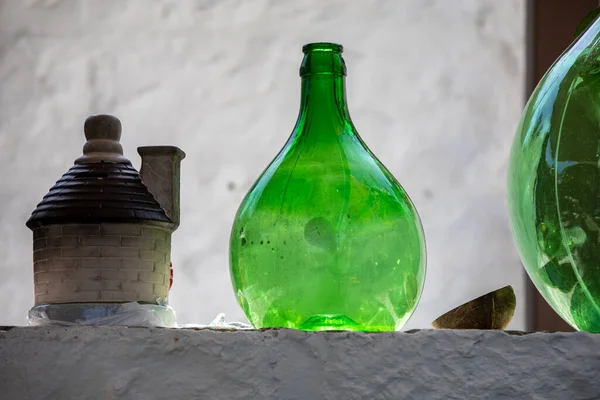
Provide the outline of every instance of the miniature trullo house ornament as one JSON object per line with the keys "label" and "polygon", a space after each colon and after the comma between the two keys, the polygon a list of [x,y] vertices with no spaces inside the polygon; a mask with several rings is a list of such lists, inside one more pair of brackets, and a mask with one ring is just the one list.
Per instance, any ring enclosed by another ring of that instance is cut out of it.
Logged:
{"label": "miniature trullo house ornament", "polygon": [[179,196],[180,161],[186,156],[179,148],[171,146],[141,147],[137,149],[142,159],[140,174],[125,157],[120,143],[121,123],[117,118],[107,115],[94,115],[85,120],[84,130],[87,141],[83,148],[83,155],[75,160],[73,167],[59,179],[33,212],[26,224],[33,232],[33,257],[36,305],[74,303],[101,303],[138,302],[162,305],[167,299],[170,286],[171,236],[180,222]]}

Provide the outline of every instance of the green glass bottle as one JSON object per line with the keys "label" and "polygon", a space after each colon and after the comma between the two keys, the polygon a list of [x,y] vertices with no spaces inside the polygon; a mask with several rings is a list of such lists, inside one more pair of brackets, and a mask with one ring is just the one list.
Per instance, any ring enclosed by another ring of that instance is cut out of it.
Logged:
{"label": "green glass bottle", "polygon": [[230,242],[230,265],[233,286],[240,305],[255,328],[279,327],[309,330],[393,331],[401,328],[411,316],[421,295],[425,272],[425,249],[422,227],[417,213],[408,196],[391,174],[370,151],[359,136],[349,116],[345,94],[346,67],[341,55],[343,46],[330,43],[314,43],[303,46],[304,57],[300,70],[302,82],[300,112],[294,129],[287,143],[253,186],[240,206],[233,225]]}
{"label": "green glass bottle", "polygon": [[547,72],[533,93],[524,111],[512,149],[509,170],[508,195],[511,226],[520,255],[528,273],[538,290],[559,315],[576,329],[600,333],[600,19],[596,22],[568,48]]}

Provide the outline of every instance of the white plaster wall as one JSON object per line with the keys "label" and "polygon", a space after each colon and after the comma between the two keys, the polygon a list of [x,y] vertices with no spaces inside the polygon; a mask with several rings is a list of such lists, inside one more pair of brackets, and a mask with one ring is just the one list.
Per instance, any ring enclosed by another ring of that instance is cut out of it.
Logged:
{"label": "white plaster wall", "polygon": [[0,331],[0,383],[3,399],[17,400],[58,399],[139,400],[155,399],[266,400],[400,400],[597,400],[600,387],[597,372],[600,367],[600,335],[584,333],[539,333],[513,336],[501,331],[423,331],[384,334],[307,332],[283,330],[225,332],[111,327],[26,327]]}
{"label": "white plaster wall", "polygon": [[407,327],[426,327],[439,314],[474,297],[507,284],[515,286],[520,306],[511,328],[524,329],[524,276],[508,228],[505,200],[505,177],[509,148],[524,101],[524,0],[327,0],[179,0],[175,1],[111,0],[0,0],[0,277],[0,325],[24,324],[26,312],[33,302],[31,234],[23,225],[38,201],[81,153],[83,120],[91,113],[113,113],[122,120],[125,152],[139,168],[136,146],[174,143],[188,154],[182,165],[182,225],[173,237],[174,285],[170,299],[182,323],[208,323],[218,312],[226,312],[230,321],[243,319],[230,287],[228,267],[228,234],[235,211],[248,188],[285,142],[295,122],[299,99],[301,45],[313,41],[338,41],[345,46],[350,111],[361,136],[409,192],[422,217],[428,245],[428,270],[425,291],[418,309]]}

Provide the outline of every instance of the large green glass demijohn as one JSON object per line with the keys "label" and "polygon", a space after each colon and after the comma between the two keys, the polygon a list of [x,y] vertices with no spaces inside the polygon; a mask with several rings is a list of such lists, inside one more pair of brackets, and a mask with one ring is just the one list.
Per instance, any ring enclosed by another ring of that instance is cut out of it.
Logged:
{"label": "large green glass demijohn", "polygon": [[240,206],[233,225],[230,243],[230,263],[233,286],[240,305],[255,328],[279,327],[309,330],[393,331],[401,328],[411,316],[421,295],[425,272],[425,249],[422,227],[417,213],[408,196],[392,175],[370,151],[359,136],[350,118],[346,104],[345,87],[346,67],[341,55],[343,46],[330,43],[314,43],[303,46],[304,58],[299,71],[302,81],[300,110],[296,125],[287,143],[253,186]]}
{"label": "large green glass demijohn", "polygon": [[531,96],[523,114],[512,149],[509,170],[508,196],[511,226],[520,255],[530,277],[541,294],[561,317],[576,329],[592,332],[600,332],[600,20],[596,19],[590,27],[567,49],[547,72]]}

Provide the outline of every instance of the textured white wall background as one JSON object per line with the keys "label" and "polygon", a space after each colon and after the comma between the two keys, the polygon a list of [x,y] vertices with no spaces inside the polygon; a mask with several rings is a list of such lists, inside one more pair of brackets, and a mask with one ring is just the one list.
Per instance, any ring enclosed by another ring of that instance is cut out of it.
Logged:
{"label": "textured white wall background", "polygon": [[597,371],[600,367],[600,335],[585,333],[542,333],[514,335],[496,331],[423,331],[408,334],[316,333],[284,330],[223,332],[186,330],[71,327],[29,327],[0,330],[0,383],[4,400],[86,399],[135,400],[159,399],[262,400],[390,400],[407,399],[430,400],[584,400],[597,399],[600,388]]}
{"label": "textured white wall background", "polygon": [[428,244],[428,270],[424,296],[407,328],[425,327],[442,312],[489,290],[512,283],[521,303],[511,328],[524,329],[524,276],[508,228],[505,201],[505,176],[510,144],[524,101],[524,0],[369,0],[357,1],[203,0],[153,1],[131,0],[0,0],[0,287],[0,325],[22,324],[33,301],[31,234],[24,224],[38,201],[81,153],[83,120],[91,113],[113,113],[122,120],[124,150],[138,168],[137,145],[175,144],[188,153],[182,165],[182,225],[174,236],[173,258],[176,278],[170,299],[182,323],[207,323],[219,312],[227,312],[229,320],[243,319],[230,287],[228,267],[228,239],[231,220],[247,189],[285,142],[295,122],[299,102],[301,46],[310,41],[338,41],[345,46],[350,111],[361,136],[409,192],[421,215]]}

